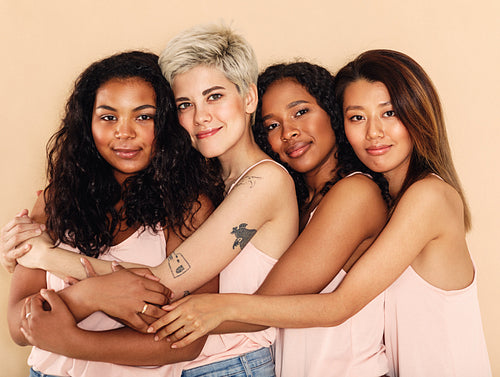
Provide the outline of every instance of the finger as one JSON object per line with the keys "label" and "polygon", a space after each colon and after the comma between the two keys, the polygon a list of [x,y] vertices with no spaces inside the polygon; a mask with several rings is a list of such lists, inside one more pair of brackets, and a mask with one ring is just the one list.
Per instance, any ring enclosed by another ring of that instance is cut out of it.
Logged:
{"label": "finger", "polygon": [[145,319],[145,322],[149,323],[153,322],[167,314],[168,313],[155,305],[148,303],[146,309],[146,310],[141,311],[140,315],[141,314],[149,317],[149,319],[154,319],[152,320]]}
{"label": "finger", "polygon": [[112,271],[116,272],[117,271],[123,270],[126,269],[117,262],[116,261],[112,261],[111,265],[112,267]]}
{"label": "finger", "polygon": [[16,217],[28,216],[29,212],[28,209],[22,209],[17,215],[16,213]]}
{"label": "finger", "polygon": [[92,265],[87,259],[82,257],[81,259],[80,257],[80,262],[84,268],[86,273],[87,277],[96,277],[97,275]]}
{"label": "finger", "polygon": [[146,290],[142,298],[146,302],[161,306],[168,304],[169,300],[167,296],[168,292],[159,292],[148,290],[148,287],[144,287]]}
{"label": "finger", "polygon": [[[157,320],[150,325],[147,331],[149,333],[153,333],[158,332],[158,330],[167,325],[171,322],[176,320],[177,319],[177,315],[176,314],[168,313]],[[174,329],[174,331],[177,331],[180,327]],[[169,335],[171,332],[170,333],[165,335]]]}
{"label": "finger", "polygon": [[144,277],[150,280],[156,281],[160,281],[160,278],[154,275],[149,269],[145,268],[135,268],[128,270],[138,275]]}
{"label": "finger", "polygon": [[79,282],[80,282],[80,280],[70,276],[68,276],[64,278],[64,282],[69,285],[73,285]]}
{"label": "finger", "polygon": [[183,338],[179,341],[174,342],[171,346],[172,349],[181,348],[187,346],[192,343],[199,338],[206,335],[202,333],[197,331],[193,331],[195,332],[192,332],[187,336]]}
{"label": "finger", "polygon": [[[169,323],[164,327],[160,329],[156,332],[155,340],[160,340],[166,337],[174,334],[179,331],[183,328],[185,323],[181,320],[177,319],[170,323]],[[177,340],[177,337],[175,337],[174,340]],[[182,331],[178,334],[180,335]]]}
{"label": "finger", "polygon": [[40,289],[40,296],[36,296],[37,300],[36,301],[36,310],[46,311],[44,308],[44,299],[50,306],[50,310],[56,310],[59,308],[66,306],[58,294],[54,290],[44,289]]}

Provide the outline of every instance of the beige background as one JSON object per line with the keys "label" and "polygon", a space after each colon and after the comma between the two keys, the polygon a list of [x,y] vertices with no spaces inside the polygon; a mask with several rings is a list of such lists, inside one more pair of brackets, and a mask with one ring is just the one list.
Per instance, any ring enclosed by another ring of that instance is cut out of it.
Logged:
{"label": "beige background", "polygon": [[[45,143],[57,127],[64,103],[74,79],[92,61],[125,49],[148,49],[158,53],[175,33],[194,24],[223,20],[230,22],[247,37],[256,50],[261,68],[273,62],[301,57],[335,70],[363,50],[374,48],[391,48],[406,52],[420,62],[434,80],[442,99],[455,162],[470,202],[473,215],[473,229],[468,238],[471,252],[479,269],[479,292],[484,327],[494,374],[500,377],[500,333],[499,272],[500,262],[498,234],[500,202],[499,195],[498,145],[500,141],[499,101],[500,75],[500,2],[496,0],[422,0],[412,3],[399,0],[362,1],[270,0],[183,1],[123,0],[94,1],[39,0],[0,0],[0,29],[1,53],[0,86],[1,126],[0,169],[2,180],[0,188],[0,225],[5,224],[19,209],[32,206],[36,190],[44,186]],[[0,376],[27,376],[26,358],[29,349],[17,347],[10,339],[3,313],[0,322]],[[0,273],[0,312],[5,313],[10,276],[3,269]]]}

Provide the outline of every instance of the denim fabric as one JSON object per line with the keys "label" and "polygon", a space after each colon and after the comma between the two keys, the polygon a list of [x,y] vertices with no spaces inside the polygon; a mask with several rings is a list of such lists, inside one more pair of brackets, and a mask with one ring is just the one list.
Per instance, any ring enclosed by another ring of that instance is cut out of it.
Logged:
{"label": "denim fabric", "polygon": [[57,377],[59,376],[50,375],[42,373],[38,371],[36,371],[31,368],[30,367],[30,372],[29,377]]}
{"label": "denim fabric", "polygon": [[275,377],[274,360],[272,353],[269,347],[267,347],[232,358],[225,360],[182,371],[182,377],[196,377],[200,376],[211,377]]}

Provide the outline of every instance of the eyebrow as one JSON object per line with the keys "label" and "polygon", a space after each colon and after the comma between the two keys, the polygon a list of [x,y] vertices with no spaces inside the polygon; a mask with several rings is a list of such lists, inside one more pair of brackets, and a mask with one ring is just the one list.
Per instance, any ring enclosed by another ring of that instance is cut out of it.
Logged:
{"label": "eyebrow", "polygon": [[[360,105],[350,105],[352,106],[347,106],[344,111],[344,113],[350,110],[360,110],[364,109],[364,107]],[[384,107],[390,105],[392,105],[391,101],[387,101],[379,104],[378,107]]]}
{"label": "eyebrow", "polygon": [[[156,107],[152,105],[147,104],[136,107],[136,108],[133,109],[133,111],[140,111],[146,109],[155,109],[156,111]],[[96,108],[97,109],[101,109],[111,111],[117,111],[117,109],[107,105],[101,105]]]}
{"label": "eyebrow", "polygon": [[[290,109],[298,105],[306,103],[310,103],[308,101],[304,100],[298,100],[290,103],[285,107],[288,109]],[[274,115],[272,114],[268,114],[262,118],[262,121],[264,121],[272,117]]]}

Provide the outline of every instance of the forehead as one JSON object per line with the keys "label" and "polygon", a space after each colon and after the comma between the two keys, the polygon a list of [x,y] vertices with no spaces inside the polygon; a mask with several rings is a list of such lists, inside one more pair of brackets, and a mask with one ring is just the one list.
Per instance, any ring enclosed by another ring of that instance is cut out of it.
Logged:
{"label": "forehead", "polygon": [[344,107],[352,105],[360,105],[385,103],[390,102],[390,96],[386,86],[381,82],[372,82],[362,79],[349,84],[345,89],[343,103]]}
{"label": "forehead", "polygon": [[172,88],[176,97],[185,93],[198,93],[215,86],[221,86],[227,90],[237,89],[236,85],[228,79],[222,71],[215,67],[204,65],[198,65],[184,72],[177,74],[174,78],[172,84]]}
{"label": "forehead", "polygon": [[96,102],[100,100],[118,100],[124,98],[134,98],[141,100],[148,101],[155,98],[155,92],[153,87],[150,83],[139,77],[132,77],[130,78],[114,78],[107,81],[99,87],[96,93]]}
{"label": "forehead", "polygon": [[262,100],[262,106],[263,110],[275,107],[288,107],[292,102],[301,101],[317,104],[316,100],[308,91],[305,87],[292,78],[285,78],[274,82],[270,85],[263,95]]}

